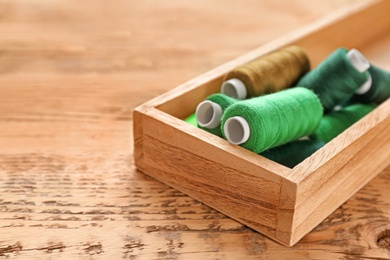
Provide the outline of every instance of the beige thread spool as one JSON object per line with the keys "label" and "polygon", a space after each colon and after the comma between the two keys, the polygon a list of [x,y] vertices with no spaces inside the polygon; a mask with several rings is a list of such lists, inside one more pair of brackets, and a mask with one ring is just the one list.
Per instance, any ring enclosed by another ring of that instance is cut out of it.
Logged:
{"label": "beige thread spool", "polygon": [[298,46],[288,46],[288,47],[271,53],[238,67],[227,74],[221,87],[221,92],[231,97],[238,99],[243,99],[268,93],[276,92],[291,86],[302,76],[310,70],[310,62],[308,57],[304,50]]}

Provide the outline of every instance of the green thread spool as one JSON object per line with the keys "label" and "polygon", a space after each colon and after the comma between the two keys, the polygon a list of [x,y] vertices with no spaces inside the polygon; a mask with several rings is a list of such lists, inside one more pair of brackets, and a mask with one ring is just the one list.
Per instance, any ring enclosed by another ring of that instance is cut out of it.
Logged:
{"label": "green thread spool", "polygon": [[322,141],[318,140],[298,140],[265,151],[260,154],[269,159],[274,161],[287,167],[293,168],[304,160],[309,157],[315,152],[324,146],[326,144]]}
{"label": "green thread spool", "polygon": [[263,95],[263,94],[276,92],[289,87],[298,81],[298,79],[310,70],[310,64],[309,59],[304,50],[298,46],[288,46],[288,47],[261,57],[244,65],[238,67],[227,74],[221,87],[221,92],[231,97],[242,100],[248,97],[253,97]]}
{"label": "green thread spool", "polygon": [[318,126],[323,114],[323,109],[319,99],[311,90],[301,87],[297,87],[270,94],[238,102],[227,108],[222,117],[222,134],[230,143],[239,145],[254,152],[259,153],[270,148],[283,144],[309,134],[313,132]]}
{"label": "green thread spool", "polygon": [[194,113],[192,114],[183,120],[186,122],[196,127],[197,127],[196,114]]}
{"label": "green thread spool", "polygon": [[311,89],[317,94],[320,99],[325,111],[330,111],[337,105],[341,104],[348,100],[353,96],[355,92],[369,87],[371,80],[367,70],[370,66],[369,62],[366,59],[360,52],[354,49],[349,51],[344,48],[339,48],[333,52],[314,69],[300,79],[297,84],[299,86]]}
{"label": "green thread spool", "polygon": [[353,98],[353,102],[362,103],[374,103],[379,104],[381,103],[390,97],[390,73],[372,65],[371,65],[368,71],[370,74],[372,79],[372,83],[370,88],[364,92],[357,92]]}
{"label": "green thread spool", "polygon": [[221,119],[224,112],[228,107],[237,102],[237,100],[220,93],[216,93],[218,94],[213,94],[208,97],[196,107],[196,119],[198,127],[209,132],[218,136],[222,137],[221,124]]}
{"label": "green thread spool", "polygon": [[320,140],[326,143],[330,141],[367,114],[372,111],[376,107],[373,105],[355,104],[346,107],[340,110],[331,112],[323,117],[318,128],[316,130],[310,137],[313,139]]}

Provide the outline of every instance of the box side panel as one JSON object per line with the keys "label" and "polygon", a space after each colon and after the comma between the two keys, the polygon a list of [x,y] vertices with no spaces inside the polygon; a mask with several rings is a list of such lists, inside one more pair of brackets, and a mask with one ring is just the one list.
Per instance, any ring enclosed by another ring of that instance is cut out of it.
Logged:
{"label": "box side panel", "polygon": [[[178,95],[177,98],[173,99],[169,96],[165,97],[170,101],[164,102],[162,105],[155,107],[174,116],[180,119],[183,119],[191,114],[195,112],[197,105],[202,101],[208,96],[214,93],[220,92],[220,87],[222,83],[222,77],[215,78],[215,74],[209,72],[201,76],[184,84],[184,86],[187,86],[184,91],[175,90],[170,93],[174,95]],[[158,101],[160,102],[165,99],[163,96],[159,96],[162,98]]]}
{"label": "box side panel", "polygon": [[[144,116],[143,121],[143,162],[139,168],[148,174],[233,218],[238,221],[276,240],[275,233],[277,222],[277,210],[282,177],[260,166],[211,144],[200,140],[192,135],[179,130],[173,126],[149,116]],[[204,131],[194,128],[194,129],[199,132]],[[278,241],[287,244],[288,241]],[[265,159],[256,155],[261,160]],[[229,144],[221,139],[223,143]],[[211,135],[205,132],[206,136]]]}
{"label": "box side panel", "polygon": [[290,245],[290,243],[293,233],[292,234],[293,224],[293,220],[295,212],[296,197],[297,191],[297,184],[285,178],[283,178],[281,186],[279,204],[278,208],[277,217],[277,225],[276,236],[278,240],[285,241],[289,241],[285,244]]}
{"label": "box side panel", "polygon": [[[247,179],[244,172],[239,172],[228,167],[225,167],[187,151],[179,150],[175,147],[159,141],[146,135],[145,140],[145,164],[147,167],[146,172],[169,185],[174,187],[188,194],[194,198],[228,215],[234,215],[236,220],[247,224],[251,223],[262,230],[266,229],[269,236],[273,235],[274,226],[276,225],[276,207],[272,202],[277,199],[277,184],[264,181]],[[263,195],[258,197],[254,196],[255,190]],[[269,195],[270,202],[266,201],[265,194]],[[197,166],[189,165],[190,162]],[[255,187],[257,182],[261,184]],[[239,179],[236,175],[240,175]]]}
{"label": "box side panel", "polygon": [[141,113],[140,108],[138,108],[133,111],[133,131],[134,147],[133,154],[135,165],[138,167],[142,165],[143,159],[143,119],[142,121],[143,116],[142,111]]}
{"label": "box side panel", "polygon": [[[366,132],[349,146],[330,159],[298,184],[297,193],[297,198],[292,230],[293,229],[292,244],[296,242],[303,236],[311,230],[355,193],[389,165],[390,159],[390,155],[388,151],[390,150],[390,117],[379,123],[373,128]],[[372,119],[375,123],[375,119],[368,117],[361,121],[346,132],[344,136],[339,136],[321,150],[320,150],[316,157],[322,156],[327,157],[326,153],[332,153],[331,148],[339,142],[350,138],[359,131],[360,126],[368,123]],[[380,112],[390,114],[390,109],[380,111]]]}

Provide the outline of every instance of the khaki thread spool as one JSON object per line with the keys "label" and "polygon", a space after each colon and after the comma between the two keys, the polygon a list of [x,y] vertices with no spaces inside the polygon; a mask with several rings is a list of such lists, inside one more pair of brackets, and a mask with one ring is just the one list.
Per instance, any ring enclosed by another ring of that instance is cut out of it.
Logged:
{"label": "khaki thread spool", "polygon": [[244,99],[269,93],[276,92],[291,86],[299,80],[299,78],[310,70],[310,62],[308,57],[304,50],[298,46],[289,46],[285,48],[271,53],[236,68],[228,73],[225,77],[221,87],[221,93],[237,99]]}

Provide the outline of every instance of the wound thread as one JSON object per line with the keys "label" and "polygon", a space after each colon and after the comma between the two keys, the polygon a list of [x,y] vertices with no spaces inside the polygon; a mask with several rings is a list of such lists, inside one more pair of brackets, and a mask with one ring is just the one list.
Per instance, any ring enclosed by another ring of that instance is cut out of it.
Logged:
{"label": "wound thread", "polygon": [[337,111],[334,111],[324,116],[321,121],[319,126],[316,130],[310,137],[311,139],[320,140],[326,143],[330,141],[356,122],[362,118],[374,109],[376,105],[357,104],[353,104],[355,105],[350,105]]}
{"label": "wound thread", "polygon": [[356,93],[352,99],[352,102],[361,103],[374,103],[379,104],[381,103],[390,97],[390,73],[379,68],[375,66],[371,65],[368,71],[370,73],[372,81],[371,88],[367,92],[360,95]]}
{"label": "wound thread", "polygon": [[[309,72],[298,81],[297,85],[311,89],[318,95],[325,110],[327,112],[331,111],[335,106],[343,103],[350,99],[359,88],[369,80],[370,75],[367,71],[361,72],[368,66],[360,65],[352,65],[355,64],[352,60],[360,60],[364,64],[369,63],[364,60],[359,59],[365,59],[363,55],[356,55],[351,58],[347,57],[350,52],[344,48],[339,48],[333,52],[314,69]],[[356,50],[350,50],[356,53]]]}
{"label": "wound thread", "polygon": [[297,140],[265,151],[259,154],[267,158],[283,165],[287,167],[293,168],[304,160],[309,157],[315,152],[324,146],[326,144],[320,140]]}
{"label": "wound thread", "polygon": [[209,132],[218,136],[222,137],[221,125],[221,121],[222,115],[227,108],[238,101],[238,100],[232,98],[220,93],[216,93],[218,94],[213,94],[209,96],[202,102],[197,106],[196,113],[196,119],[198,127]]}
{"label": "wound thread", "polygon": [[192,114],[183,120],[186,122],[196,127],[197,127],[196,114],[194,113]]}
{"label": "wound thread", "polygon": [[304,50],[298,46],[287,46],[289,47],[271,53],[238,67],[227,74],[221,87],[221,92],[234,98],[242,99],[259,96],[264,94],[276,92],[294,85],[298,80],[302,76],[310,70],[310,62],[308,57]]}
{"label": "wound thread", "polygon": [[[323,114],[323,109],[320,101],[316,95],[310,90],[302,87],[296,87],[271,94],[258,97],[234,103],[225,110],[222,119],[222,135],[230,142],[237,144],[256,153],[259,153],[273,147],[281,145],[312,133],[318,126]],[[237,142],[244,139],[245,129],[245,125],[240,123],[243,121],[231,119],[232,118],[239,117],[245,120],[249,127],[249,136],[245,142]],[[230,123],[226,124],[228,120],[234,122],[233,127],[230,127]],[[242,136],[240,137],[240,131]]]}

